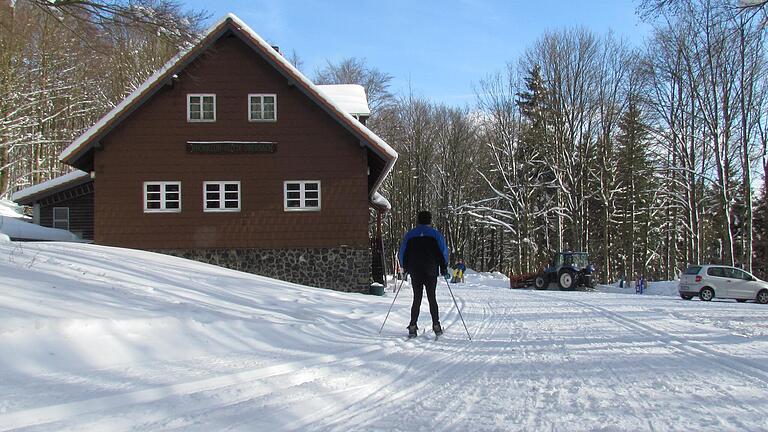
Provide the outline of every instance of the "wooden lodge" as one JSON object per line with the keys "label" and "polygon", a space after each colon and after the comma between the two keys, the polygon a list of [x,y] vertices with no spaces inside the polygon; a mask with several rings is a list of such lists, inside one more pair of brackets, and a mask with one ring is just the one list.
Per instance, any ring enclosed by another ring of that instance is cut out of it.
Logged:
{"label": "wooden lodge", "polygon": [[380,279],[381,275],[372,275],[372,262],[378,263],[378,241],[369,237],[371,221],[388,209],[388,202],[376,192],[398,158],[396,152],[363,124],[369,114],[363,88],[359,86],[316,86],[278,52],[231,13],[210,28],[195,46],[175,57],[67,148],[59,159],[80,171],[18,192],[12,198],[21,204],[34,206],[35,221],[45,226],[64,227],[97,244],[158,251],[303,284],[347,291],[366,291],[372,279]]}

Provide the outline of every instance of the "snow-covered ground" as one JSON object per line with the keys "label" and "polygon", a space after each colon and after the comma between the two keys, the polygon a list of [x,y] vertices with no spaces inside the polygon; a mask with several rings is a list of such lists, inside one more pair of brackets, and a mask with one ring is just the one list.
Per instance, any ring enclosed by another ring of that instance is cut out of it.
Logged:
{"label": "snow-covered ground", "polygon": [[[411,341],[405,339],[411,293],[406,284],[381,335],[377,333],[393,298],[341,293],[290,284],[157,254],[81,244],[0,242],[0,430],[49,431],[323,431],[696,430],[700,431],[767,430],[768,382],[768,307],[752,303],[683,301],[675,297],[613,293],[510,290],[503,275],[468,274],[466,283],[451,286],[474,340],[470,342],[443,281],[437,293],[446,334],[437,342],[430,331]],[[420,325],[427,328],[429,320],[425,300]]]}
{"label": "snow-covered ground", "polygon": [[[678,296],[678,281],[650,281],[642,294],[646,295]],[[611,285],[598,285],[597,290],[601,292],[631,294],[636,294],[636,290],[634,286],[634,282],[625,282],[624,286],[621,288],[617,282]]]}

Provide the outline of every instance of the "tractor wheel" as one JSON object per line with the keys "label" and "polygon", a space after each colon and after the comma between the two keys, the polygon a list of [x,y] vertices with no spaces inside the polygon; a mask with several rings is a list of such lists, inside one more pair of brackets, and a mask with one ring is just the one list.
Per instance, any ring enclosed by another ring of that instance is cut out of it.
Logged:
{"label": "tractor wheel", "polygon": [[543,290],[547,289],[547,285],[548,285],[543,275],[539,275],[535,278],[534,282],[536,290]]}
{"label": "tractor wheel", "polygon": [[576,282],[575,277],[573,273],[569,271],[562,271],[558,278],[558,283],[561,291],[570,291],[574,290]]}

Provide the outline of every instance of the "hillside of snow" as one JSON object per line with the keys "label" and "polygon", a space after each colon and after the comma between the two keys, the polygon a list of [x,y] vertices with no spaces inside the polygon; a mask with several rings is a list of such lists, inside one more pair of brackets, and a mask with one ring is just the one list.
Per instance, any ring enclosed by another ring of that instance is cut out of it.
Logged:
{"label": "hillside of snow", "polygon": [[[412,293],[405,282],[381,336],[377,333],[393,300],[392,285],[384,297],[342,293],[296,285],[172,257],[139,251],[71,243],[0,243],[0,431],[245,431],[268,430],[324,431],[543,430],[768,430],[764,407],[768,405],[768,308],[752,303],[684,301],[672,296],[643,296],[619,293],[510,290],[504,275],[468,273],[467,283],[450,286],[473,340],[469,340],[445,283],[441,281],[437,293],[446,334],[436,342],[429,330],[409,342],[405,338]],[[425,299],[419,324],[424,330],[430,326]]]}

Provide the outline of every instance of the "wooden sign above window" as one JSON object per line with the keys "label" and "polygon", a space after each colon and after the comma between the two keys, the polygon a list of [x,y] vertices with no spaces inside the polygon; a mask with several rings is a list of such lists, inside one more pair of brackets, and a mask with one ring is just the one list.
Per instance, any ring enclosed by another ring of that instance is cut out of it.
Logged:
{"label": "wooden sign above window", "polygon": [[269,153],[275,153],[277,149],[277,142],[259,142],[237,141],[188,141],[186,145],[187,153],[214,154],[246,154]]}

